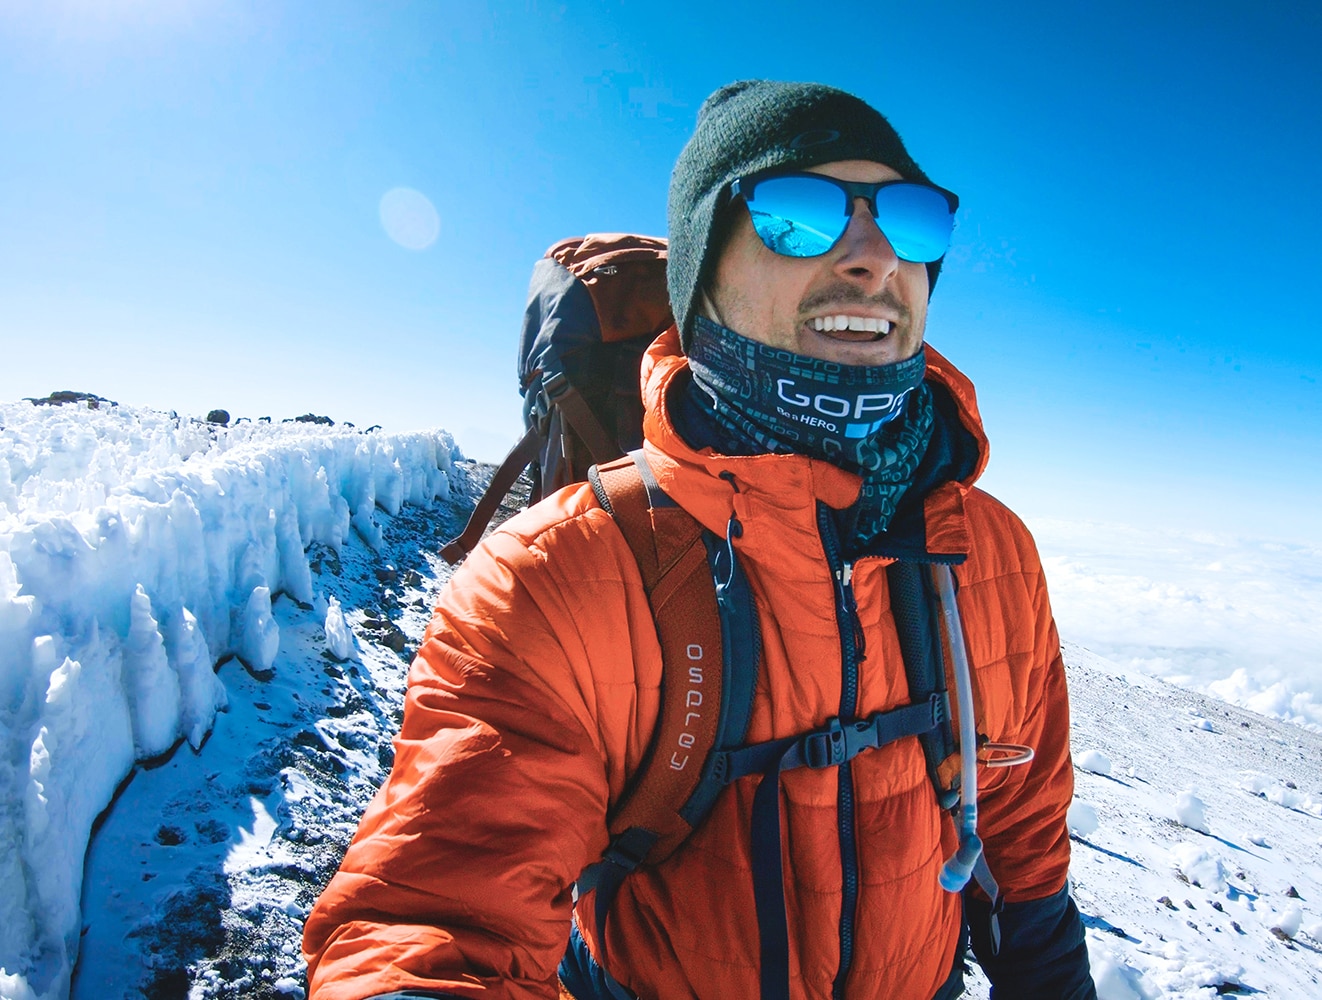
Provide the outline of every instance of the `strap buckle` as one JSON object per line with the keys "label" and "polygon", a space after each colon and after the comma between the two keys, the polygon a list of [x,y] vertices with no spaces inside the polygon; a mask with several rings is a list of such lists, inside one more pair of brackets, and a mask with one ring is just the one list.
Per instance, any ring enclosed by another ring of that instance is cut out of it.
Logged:
{"label": "strap buckle", "polygon": [[932,728],[934,729],[950,720],[950,704],[948,691],[932,693],[929,698],[929,705],[931,710]]}
{"label": "strap buckle", "polygon": [[544,374],[541,390],[549,402],[554,403],[570,389],[570,383],[564,372],[554,371]]}
{"label": "strap buckle", "polygon": [[843,765],[865,750],[878,748],[904,736],[917,735],[938,727],[949,718],[949,698],[945,692],[931,694],[927,700],[887,712],[878,712],[866,719],[843,724],[838,717],[830,718],[824,727],[803,737],[801,747],[803,764],[814,769]]}
{"label": "strap buckle", "polygon": [[655,832],[642,827],[631,827],[614,837],[602,855],[602,861],[615,865],[627,872],[632,872],[642,863],[653,846],[659,838]]}
{"label": "strap buckle", "polygon": [[846,732],[839,718],[834,717],[827,721],[826,728],[806,735],[803,739],[803,756],[805,764],[810,768],[819,769],[841,765],[850,759]]}

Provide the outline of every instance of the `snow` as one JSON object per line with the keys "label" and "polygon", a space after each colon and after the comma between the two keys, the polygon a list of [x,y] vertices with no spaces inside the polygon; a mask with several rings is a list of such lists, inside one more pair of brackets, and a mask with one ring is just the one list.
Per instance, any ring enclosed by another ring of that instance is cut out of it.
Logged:
{"label": "snow", "polygon": [[1205,833],[1210,833],[1206,812],[1206,804],[1193,790],[1187,789],[1177,793],[1175,802],[1174,815],[1177,822],[1190,829]]}
{"label": "snow", "polygon": [[1203,845],[1190,842],[1180,842],[1173,846],[1170,853],[1175,871],[1190,884],[1220,892],[1224,892],[1228,884],[1225,870],[1220,860]]}
{"label": "snow", "polygon": [[1302,909],[1298,903],[1288,903],[1279,917],[1272,925],[1272,929],[1279,932],[1286,938],[1294,938],[1299,932],[1302,921]]}
{"label": "snow", "polygon": [[1110,774],[1112,766],[1109,758],[1104,754],[1094,749],[1090,749],[1074,754],[1074,762],[1077,767],[1095,774],[1106,775]]}
{"label": "snow", "polygon": [[[1071,874],[1075,898],[1084,917],[1099,995],[1199,998],[1234,992],[1297,998],[1322,996],[1322,945],[1301,933],[1322,911],[1322,846],[1317,843],[1320,816],[1268,798],[1269,790],[1292,791],[1305,803],[1322,784],[1322,736],[1146,678],[1134,680],[1129,665],[1103,670],[1103,658],[1075,656],[1078,646],[1066,647],[1074,744],[1098,746],[1116,763],[1110,776],[1075,769],[1076,799],[1093,805],[1101,821],[1095,833],[1074,837]],[[1199,801],[1207,833],[1183,824],[1174,817],[1183,794]],[[1293,904],[1301,908],[1300,932],[1293,940],[1272,932]],[[1213,721],[1211,731],[1188,724],[1195,717]],[[1253,844],[1253,835],[1272,846]]]}
{"label": "snow", "polygon": [[[462,459],[443,431],[393,436],[322,425],[241,423],[226,429],[127,407],[42,407],[0,403],[0,886],[0,999],[99,1000],[104,997],[306,997],[299,945],[302,923],[391,764],[408,663],[449,569],[437,560],[438,543],[457,532],[485,473]],[[1307,551],[1229,540],[1071,531],[1048,529],[1043,547],[1070,680],[1076,797],[1070,811],[1073,892],[1081,910],[1100,998],[1193,999],[1234,992],[1286,997],[1322,996],[1322,744],[1315,654],[1301,640],[1313,630],[1320,587]],[[987,998],[986,982],[973,967],[968,997]]]}
{"label": "snow", "polygon": [[1096,832],[1100,824],[1097,812],[1094,806],[1076,798],[1071,804],[1067,812],[1067,825],[1071,834],[1078,837],[1087,837]]}
{"label": "snow", "polygon": [[354,645],[352,633],[346,621],[339,601],[333,595],[329,598],[324,620],[324,627],[327,649],[335,659],[342,661],[350,659],[354,653]]}
{"label": "snow", "polygon": [[290,997],[294,1000],[304,1000],[307,991],[299,984],[298,980],[292,977],[282,977],[272,983],[272,989],[281,994]]}
{"label": "snow", "polygon": [[0,997],[64,998],[79,950],[83,866],[93,826],[137,761],[152,761],[184,742],[199,751],[229,695],[215,664],[235,655],[247,671],[270,672],[282,645],[271,597],[279,593],[304,604],[315,598],[307,551],[312,545],[342,550],[353,526],[371,546],[382,542],[375,513],[447,497],[456,450],[445,431],[392,435],[301,424],[243,423],[227,428],[131,407],[37,406],[24,402],[0,404],[0,885]]}

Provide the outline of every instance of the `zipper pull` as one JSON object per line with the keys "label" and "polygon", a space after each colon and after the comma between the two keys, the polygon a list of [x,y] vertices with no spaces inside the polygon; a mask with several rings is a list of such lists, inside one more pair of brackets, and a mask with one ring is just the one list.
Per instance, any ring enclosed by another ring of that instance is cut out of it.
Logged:
{"label": "zipper pull", "polygon": [[858,609],[856,599],[852,587],[852,581],[854,565],[852,561],[845,561],[835,575],[839,584],[842,603],[846,610],[853,628],[856,651],[860,661],[866,657],[866,645],[861,622],[858,615]]}

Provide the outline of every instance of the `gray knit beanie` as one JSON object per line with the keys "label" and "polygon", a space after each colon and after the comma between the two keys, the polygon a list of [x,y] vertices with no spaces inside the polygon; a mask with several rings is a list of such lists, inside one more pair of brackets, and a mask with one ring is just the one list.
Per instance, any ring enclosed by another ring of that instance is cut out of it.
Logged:
{"label": "gray knit beanie", "polygon": [[[794,170],[841,160],[867,160],[887,165],[908,179],[930,183],[886,118],[858,97],[825,85],[754,80],[732,83],[717,90],[702,104],[694,134],[681,153],[671,177],[668,210],[669,247],[667,273],[669,296],[685,349],[691,338],[695,299],[712,266],[717,215],[735,179],[771,168]],[[929,290],[934,286],[941,267],[941,260],[928,264]]]}

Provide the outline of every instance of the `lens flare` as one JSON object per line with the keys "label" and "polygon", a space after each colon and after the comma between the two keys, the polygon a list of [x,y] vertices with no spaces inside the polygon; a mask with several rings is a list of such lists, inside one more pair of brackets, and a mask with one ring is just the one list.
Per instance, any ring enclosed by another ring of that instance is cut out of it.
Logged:
{"label": "lens flare", "polygon": [[440,232],[440,221],[438,213],[429,199],[420,192],[410,188],[399,187],[390,190],[381,198],[379,212],[382,225],[388,236],[401,247],[416,251],[425,250],[435,242]]}

